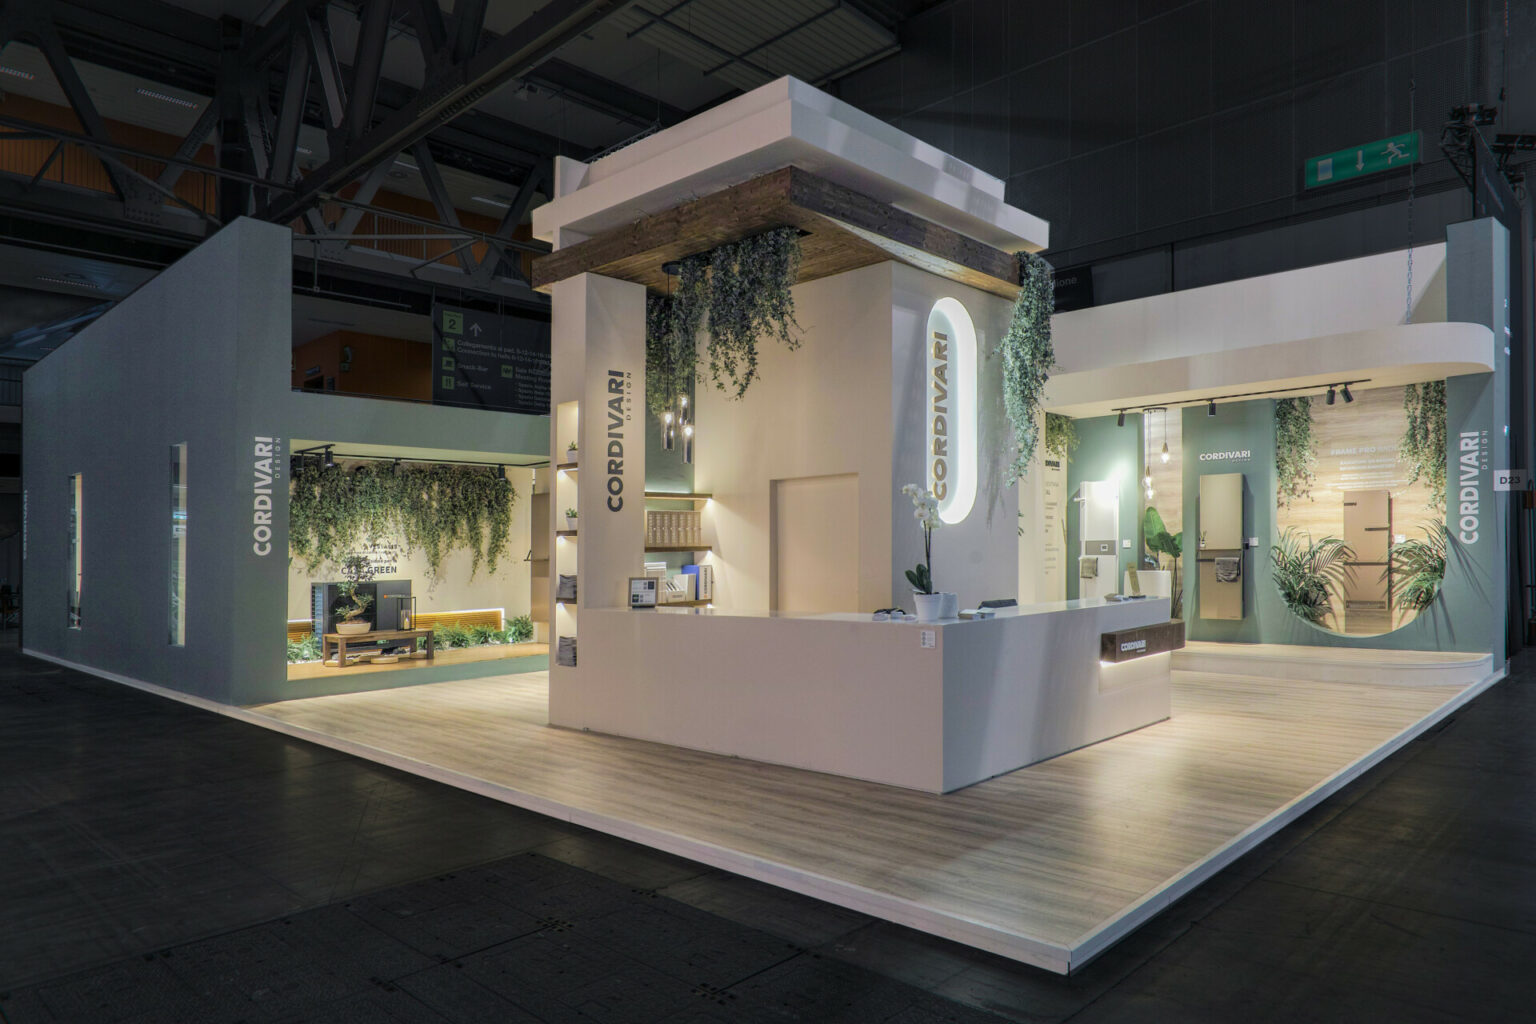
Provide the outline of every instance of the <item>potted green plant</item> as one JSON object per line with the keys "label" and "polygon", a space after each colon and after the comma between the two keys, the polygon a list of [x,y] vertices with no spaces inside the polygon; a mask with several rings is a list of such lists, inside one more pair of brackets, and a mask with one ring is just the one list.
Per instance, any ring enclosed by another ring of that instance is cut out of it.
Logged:
{"label": "potted green plant", "polygon": [[567,507],[564,512],[566,523],[566,528],[573,531],[577,529],[577,521],[578,513],[576,507]]}
{"label": "potted green plant", "polygon": [[333,610],[337,617],[336,632],[345,635],[352,635],[370,632],[373,623],[367,616],[374,603],[374,595],[361,588],[374,579],[375,571],[367,556],[355,553],[344,559],[341,568],[343,579],[337,586],[338,601]]}
{"label": "potted green plant", "polygon": [[576,464],[578,457],[578,447],[577,442],[573,440],[569,443],[565,452],[564,459],[565,464],[570,465]]}
{"label": "potted green plant", "polygon": [[1306,532],[1287,527],[1271,549],[1272,576],[1287,607],[1304,620],[1320,627],[1329,628],[1328,621],[1334,615],[1332,604],[1334,592],[1354,575],[1348,563],[1354,559],[1353,549],[1342,539],[1330,536],[1314,541]]}
{"label": "potted green plant", "polygon": [[906,570],[905,575],[912,588],[916,614],[919,622],[933,622],[958,616],[958,595],[954,593],[935,592],[931,568],[932,531],[942,525],[938,512],[938,501],[927,489],[914,484],[907,484],[901,491],[913,501],[914,516],[922,526],[924,543],[924,560],[912,569]]}

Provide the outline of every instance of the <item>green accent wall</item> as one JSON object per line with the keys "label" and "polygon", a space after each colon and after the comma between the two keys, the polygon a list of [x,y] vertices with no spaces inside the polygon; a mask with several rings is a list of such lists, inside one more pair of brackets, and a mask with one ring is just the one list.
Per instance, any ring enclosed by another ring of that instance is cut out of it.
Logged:
{"label": "green accent wall", "polygon": [[1074,499],[1085,482],[1115,480],[1120,484],[1119,541],[1132,541],[1132,548],[1118,547],[1117,590],[1127,568],[1135,567],[1141,549],[1140,526],[1140,478],[1143,455],[1143,417],[1139,414],[1127,414],[1125,427],[1118,427],[1115,415],[1074,420],[1080,441],[1067,468],[1067,506],[1064,510],[1067,520],[1066,597],[1076,600],[1080,595],[1077,567],[1081,549],[1079,504]]}

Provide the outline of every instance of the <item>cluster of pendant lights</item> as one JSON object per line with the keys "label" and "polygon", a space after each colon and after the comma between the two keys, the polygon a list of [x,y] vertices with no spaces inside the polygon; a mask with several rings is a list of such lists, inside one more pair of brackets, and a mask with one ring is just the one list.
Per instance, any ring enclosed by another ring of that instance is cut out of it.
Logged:
{"label": "cluster of pendant lights", "polygon": [[694,457],[694,426],[691,420],[689,399],[687,395],[679,395],[672,409],[667,410],[662,416],[662,434],[663,450],[672,451],[676,449],[679,434],[681,434],[683,464],[692,464]]}
{"label": "cluster of pendant lights", "polygon": [[[1143,410],[1144,415],[1155,412],[1161,414],[1160,421],[1162,428],[1163,439],[1159,456],[1161,463],[1166,464],[1170,461],[1171,455],[1166,438],[1166,419],[1167,409],[1162,407],[1151,407]],[[1145,457],[1142,481],[1145,491],[1145,497],[1147,501],[1152,501],[1154,493],[1151,465],[1150,447]]]}

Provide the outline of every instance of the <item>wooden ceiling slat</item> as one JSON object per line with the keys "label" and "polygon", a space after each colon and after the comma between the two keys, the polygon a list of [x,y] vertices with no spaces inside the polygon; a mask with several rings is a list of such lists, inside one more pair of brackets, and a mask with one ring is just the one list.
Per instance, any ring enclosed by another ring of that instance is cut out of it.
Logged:
{"label": "wooden ceiling slat", "polygon": [[544,291],[555,282],[587,271],[637,282],[659,292],[668,288],[661,265],[778,226],[793,225],[803,230],[800,281],[806,282],[891,259],[1011,299],[1017,295],[1017,263],[1011,254],[791,165],[534,259],[533,286]]}

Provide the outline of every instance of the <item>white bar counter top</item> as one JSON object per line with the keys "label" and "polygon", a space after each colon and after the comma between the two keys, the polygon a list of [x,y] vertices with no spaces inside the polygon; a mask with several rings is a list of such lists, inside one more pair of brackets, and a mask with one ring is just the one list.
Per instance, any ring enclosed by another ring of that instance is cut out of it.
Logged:
{"label": "white bar counter top", "polygon": [[1114,603],[1094,598],[997,610],[996,617],[931,623],[874,621],[868,613],[794,613],[697,607],[648,610],[594,607],[581,608],[578,666],[551,671],[550,725],[609,733],[934,792],[946,792],[1167,718],[1170,712],[1170,655],[1159,654],[1117,664],[1100,664],[1100,634],[1162,623],[1170,616],[1166,597]]}

